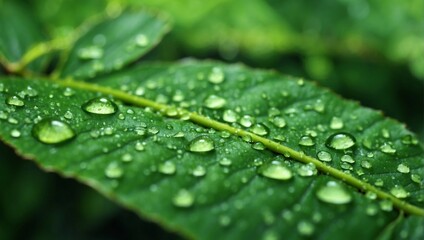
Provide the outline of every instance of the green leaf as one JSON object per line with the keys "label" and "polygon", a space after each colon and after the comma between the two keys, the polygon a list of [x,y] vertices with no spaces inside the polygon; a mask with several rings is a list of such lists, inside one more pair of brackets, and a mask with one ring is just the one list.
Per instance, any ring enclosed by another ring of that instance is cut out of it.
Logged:
{"label": "green leaf", "polygon": [[[403,125],[357,103],[342,99],[338,96],[309,82],[267,71],[252,70],[239,65],[227,65],[211,62],[186,62],[179,64],[157,64],[140,66],[91,80],[92,83],[35,79],[4,78],[0,81],[3,87],[0,95],[1,119],[0,137],[26,158],[33,159],[44,169],[77,179],[143,216],[185,236],[202,239],[277,239],[281,238],[296,239],[307,237],[326,239],[369,239],[404,236],[418,238],[422,237],[424,189],[423,147]],[[346,132],[353,142],[329,142],[329,137]],[[46,131],[51,119],[59,121]],[[92,103],[98,103],[97,108],[89,108]]]}
{"label": "green leaf", "polygon": [[165,21],[151,14],[145,12],[135,13],[126,12],[116,18],[108,20],[97,25],[91,29],[76,42],[63,68],[61,75],[65,77],[70,76],[84,79],[93,77],[100,74],[120,69],[139,58],[156,45],[162,37],[168,30],[168,26]]}
{"label": "green leaf", "polygon": [[[24,54],[38,43],[46,40],[46,38],[40,30],[41,28],[39,23],[25,5],[15,2],[8,1],[0,2],[0,28],[2,33],[0,36],[0,62],[4,65],[20,61]],[[37,60],[29,65],[29,69],[35,71],[40,71],[45,67],[46,61],[45,57]]]}

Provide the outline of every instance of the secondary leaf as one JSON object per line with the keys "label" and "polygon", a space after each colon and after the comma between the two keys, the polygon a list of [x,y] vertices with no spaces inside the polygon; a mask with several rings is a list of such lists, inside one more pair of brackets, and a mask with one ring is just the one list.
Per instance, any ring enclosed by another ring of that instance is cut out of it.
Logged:
{"label": "secondary leaf", "polygon": [[[380,113],[360,106],[354,102],[344,100],[330,92],[300,79],[281,76],[272,72],[256,71],[237,65],[224,65],[217,63],[190,62],[176,65],[147,65],[90,80],[107,88],[82,82],[11,79],[2,79],[0,101],[2,125],[0,137],[24,156],[36,160],[43,168],[76,178],[147,218],[190,237],[205,239],[287,238],[294,239],[311,236],[324,239],[336,239],[342,237],[373,239],[379,236],[398,236],[398,231],[407,236],[420,237],[423,233],[415,228],[422,220],[422,216],[399,216],[398,208],[417,215],[423,214],[423,149],[412,134],[399,123],[383,117]],[[336,134],[345,134],[351,141],[333,142],[329,140]],[[67,138],[57,138],[56,133],[65,129],[68,134]],[[50,127],[52,131],[40,132],[40,122]],[[361,182],[360,189],[351,186],[353,177]],[[198,114],[191,114],[177,109],[182,107]],[[65,123],[48,125],[52,119]],[[48,145],[45,136],[58,144]],[[299,162],[317,161],[316,166]],[[375,197],[391,195],[395,195],[383,200]]]}
{"label": "secondary leaf", "polygon": [[111,19],[101,23],[91,29],[76,42],[69,55],[68,59],[63,68],[61,75],[65,77],[68,76],[76,77],[81,79],[90,78],[100,74],[120,69],[139,58],[155,46],[162,37],[168,30],[168,25],[164,20],[146,12],[136,13],[129,13],[127,12],[114,19]]}

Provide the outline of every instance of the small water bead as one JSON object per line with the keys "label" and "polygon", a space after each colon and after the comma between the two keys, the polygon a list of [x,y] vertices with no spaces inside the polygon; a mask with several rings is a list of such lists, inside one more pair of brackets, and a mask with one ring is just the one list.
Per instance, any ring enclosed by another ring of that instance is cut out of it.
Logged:
{"label": "small water bead", "polygon": [[141,142],[137,142],[135,145],[135,150],[141,152],[139,151],[144,151],[145,148],[143,143]]}
{"label": "small water bead", "polygon": [[114,132],[114,128],[112,127],[106,127],[103,132],[104,132],[105,135],[112,135]]}
{"label": "small water bead", "polygon": [[394,154],[396,153],[396,149],[395,149],[390,145],[386,143],[384,143],[384,144],[380,146],[380,148],[381,152],[389,154]]}
{"label": "small water bead", "polygon": [[18,120],[12,117],[10,117],[6,120],[11,124],[17,124],[20,122]]}
{"label": "small water bead", "polygon": [[4,120],[8,118],[8,114],[6,112],[2,111],[0,111],[0,119],[3,119]]}
{"label": "small water bead", "polygon": [[315,144],[314,140],[309,136],[302,136],[299,141],[298,144],[302,146],[314,146]]}
{"label": "small water bead", "polygon": [[230,109],[228,109],[223,112],[223,120],[227,122],[232,123],[236,122],[238,118],[238,116],[236,112]]}
{"label": "small water bead", "polygon": [[198,165],[200,166],[196,166],[192,171],[192,175],[196,177],[201,177],[205,175],[206,173],[206,169],[202,166]]}
{"label": "small water bead", "polygon": [[366,214],[370,216],[375,216],[378,212],[378,207],[375,205],[370,205],[368,206],[367,206],[366,210]]}
{"label": "small water bead", "polygon": [[38,91],[34,89],[30,86],[27,87],[27,88],[22,91],[21,91],[19,95],[23,98],[27,96],[30,97],[34,97],[38,96]]}
{"label": "small water bead", "polygon": [[254,124],[251,128],[251,131],[255,134],[260,136],[264,136],[268,134],[269,130],[266,126],[260,123],[256,123],[258,124]]}
{"label": "small water bead", "polygon": [[150,127],[149,129],[148,127],[148,131],[150,134],[157,135],[155,134],[159,133],[160,130],[158,128],[154,127]]}
{"label": "small water bead", "polygon": [[114,179],[122,177],[124,172],[123,170],[117,162],[113,162],[109,163],[105,170],[105,173],[106,177]]}
{"label": "small water bead", "polygon": [[219,164],[222,166],[229,166],[233,163],[232,162],[230,159],[223,157],[225,158],[220,159]]}
{"label": "small water bead", "polygon": [[397,198],[406,198],[410,195],[409,194],[405,189],[400,186],[396,185],[395,187],[390,190],[390,193],[393,195]]}
{"label": "small water bead", "polygon": [[392,211],[393,209],[393,205],[392,201],[388,200],[389,199],[385,199],[380,202],[380,206],[381,210],[388,212]]}
{"label": "small water bead", "polygon": [[314,225],[311,223],[307,221],[300,221],[297,226],[297,229],[300,235],[306,236],[310,236],[314,233],[315,229]]}
{"label": "small water bead", "polygon": [[219,84],[223,82],[225,78],[224,74],[221,68],[219,68],[215,67],[215,69],[214,67],[208,77],[208,81],[214,84]]}
{"label": "small water bead", "polygon": [[136,46],[141,47],[145,47],[149,44],[149,40],[146,35],[142,34],[137,34],[135,38],[135,42]]}
{"label": "small water bead", "polygon": [[15,138],[19,138],[21,136],[21,132],[19,130],[15,129],[13,129],[10,133],[11,136]]}
{"label": "small water bead", "polygon": [[277,116],[273,118],[272,123],[277,127],[282,128],[286,126],[286,122],[284,118],[279,116]]}
{"label": "small water bead", "polygon": [[121,160],[124,162],[131,162],[133,159],[132,155],[128,153],[127,153],[123,155],[122,154]]}
{"label": "small water bead", "polygon": [[187,208],[192,206],[194,202],[194,197],[192,193],[185,189],[180,189],[174,197],[173,196],[172,202],[176,207]]}
{"label": "small water bead", "polygon": [[269,164],[263,165],[258,170],[261,175],[268,178],[279,180],[288,180],[292,178],[292,172],[286,167],[279,162],[275,161],[274,161]]}
{"label": "small water bead", "polygon": [[174,107],[168,107],[165,111],[166,116],[173,117],[177,116],[178,114],[178,109]]}
{"label": "small water bead", "polygon": [[382,129],[381,132],[383,137],[386,138],[390,138],[390,132],[386,129]]}
{"label": "small water bead", "polygon": [[72,112],[69,111],[65,112],[64,117],[64,118],[68,119],[72,119],[73,117],[73,116]]}
{"label": "small water bead", "polygon": [[350,194],[338,183],[333,181],[329,181],[326,185],[321,187],[316,193],[316,196],[322,201],[328,203],[340,205],[338,204],[346,204],[350,202],[351,202],[352,198]]}
{"label": "small water bead", "polygon": [[75,93],[75,91],[73,89],[69,88],[65,88],[64,93],[63,91],[63,95],[69,97],[69,96],[73,96]]}
{"label": "small water bead", "polygon": [[219,217],[219,224],[224,227],[229,226],[231,222],[231,218],[227,215],[223,215]]}
{"label": "small water bead", "polygon": [[401,142],[406,145],[417,145],[418,143],[418,139],[414,137],[411,135],[406,135],[403,137],[402,138]]}
{"label": "small water bead", "polygon": [[245,115],[239,120],[241,121],[239,121],[242,126],[247,127],[251,127],[255,122],[255,121],[254,117],[253,117],[249,115]]}
{"label": "small water bead", "polygon": [[342,129],[344,125],[343,120],[341,118],[337,117],[333,117],[331,120],[330,124],[330,128],[333,129]]}
{"label": "small water bead", "polygon": [[215,95],[211,95],[207,97],[204,102],[204,106],[211,109],[219,109],[226,105],[226,101],[225,99]]}
{"label": "small water bead", "polygon": [[319,151],[317,154],[317,156],[319,160],[324,162],[328,162],[332,161],[332,157],[331,154],[325,151]]}
{"label": "small water bead", "polygon": [[265,145],[263,143],[259,142],[255,142],[252,146],[253,149],[261,151],[265,149]]}
{"label": "small water bead", "polygon": [[381,179],[377,179],[374,184],[375,184],[375,185],[380,187],[384,185],[384,181]]}
{"label": "small water bead", "polygon": [[340,165],[341,168],[345,170],[349,170],[349,171],[353,170],[353,169],[352,165],[348,164],[350,163],[342,162]]}
{"label": "small water bead", "polygon": [[176,138],[181,138],[185,136],[184,132],[180,131],[176,133],[172,136]]}
{"label": "small water bead", "polygon": [[315,165],[311,163],[307,163],[309,164],[304,164],[302,165],[297,169],[297,173],[301,176],[307,177],[308,176],[312,176],[317,174],[317,170]]}
{"label": "small water bead", "polygon": [[194,152],[208,152],[214,150],[215,146],[214,145],[214,141],[210,138],[207,136],[203,135],[198,137],[197,137],[192,140],[189,145],[189,151]]}
{"label": "small water bead", "polygon": [[78,53],[78,57],[84,60],[98,59],[102,58],[104,53],[103,49],[99,46],[94,45],[92,46],[91,46],[79,49],[77,55]]}
{"label": "small water bead", "polygon": [[160,164],[158,168],[159,172],[166,175],[171,175],[175,173],[176,171],[176,166],[173,162],[169,161],[167,161],[165,162]]}
{"label": "small water bead", "polygon": [[421,184],[422,184],[422,179],[420,175],[416,174],[411,174],[411,180],[416,183]]}
{"label": "small water bead", "polygon": [[108,99],[104,97],[99,97],[90,100],[83,104],[82,107],[83,110],[89,113],[103,115],[108,115],[113,114],[118,111],[118,107],[115,103]]}
{"label": "small water bead", "polygon": [[11,96],[7,98],[6,101],[7,104],[10,105],[18,107],[21,107],[25,105],[24,101],[20,98],[17,96]]}
{"label": "small water bead", "polygon": [[370,169],[372,166],[372,164],[368,161],[365,160],[361,161],[361,165],[360,163],[361,167],[362,167],[366,169]]}
{"label": "small water bead", "polygon": [[4,84],[2,83],[0,83],[0,92],[4,92],[5,90]]}
{"label": "small water bead", "polygon": [[48,144],[56,144],[64,142],[71,139],[76,135],[73,129],[66,123],[59,120],[49,119],[44,119],[33,126],[32,130],[32,135],[38,140],[43,143]]}
{"label": "small water bead", "polygon": [[327,147],[337,150],[344,150],[348,149],[352,147],[356,144],[356,140],[351,134],[342,132],[340,133],[336,133],[330,136],[325,143]]}
{"label": "small water bead", "polygon": [[350,163],[355,163],[355,160],[349,155],[343,155],[341,158],[342,163],[343,162]]}
{"label": "small water bead", "polygon": [[369,199],[375,200],[377,198],[377,194],[376,193],[371,191],[367,191],[365,195],[365,196]]}
{"label": "small water bead", "polygon": [[398,165],[397,170],[398,172],[403,173],[408,173],[410,172],[410,168],[406,165],[401,163],[401,164]]}

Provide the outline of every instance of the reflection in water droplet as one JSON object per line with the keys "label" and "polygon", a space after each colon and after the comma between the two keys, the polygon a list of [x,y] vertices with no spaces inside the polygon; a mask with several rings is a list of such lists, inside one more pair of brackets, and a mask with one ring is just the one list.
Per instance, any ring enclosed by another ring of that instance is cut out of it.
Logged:
{"label": "reflection in water droplet", "polygon": [[388,200],[389,199],[385,199],[380,202],[380,206],[381,210],[388,212],[392,211],[393,209],[393,205],[392,201]]}
{"label": "reflection in water droplet", "polygon": [[215,95],[211,95],[207,97],[204,102],[205,107],[212,109],[219,109],[223,107],[226,103],[226,101],[225,99]]}
{"label": "reflection in water droplet", "polygon": [[208,152],[214,150],[214,143],[212,139],[207,136],[203,135],[198,137],[197,137],[192,140],[189,145],[189,150],[192,152]]}
{"label": "reflection in water droplet", "polygon": [[307,136],[302,136],[299,141],[298,144],[302,146],[314,146],[315,144],[314,140],[311,137]]}
{"label": "reflection in water droplet", "polygon": [[280,180],[287,180],[292,178],[292,172],[286,167],[279,162],[275,161],[274,161],[269,164],[264,165],[260,167],[258,171],[262,176],[273,179]]}
{"label": "reflection in water droplet", "polygon": [[128,153],[124,153],[126,154],[122,155],[121,160],[124,162],[131,162],[133,159],[132,155]]}
{"label": "reflection in water droplet", "polygon": [[177,192],[177,193],[173,198],[172,200],[173,204],[177,207],[186,208],[192,206],[194,202],[194,197],[189,191],[185,189],[182,189]]}
{"label": "reflection in water droplet", "polygon": [[34,137],[38,140],[43,143],[50,144],[56,144],[64,142],[71,139],[76,135],[73,129],[66,123],[58,120],[50,119],[44,119],[34,125],[32,129],[32,133]]}
{"label": "reflection in water droplet", "polygon": [[354,146],[356,142],[356,140],[351,134],[347,133],[335,133],[328,138],[326,142],[326,146],[333,149],[338,150],[343,150],[348,149]]}
{"label": "reflection in water droplet", "polygon": [[332,157],[331,154],[325,151],[319,151],[317,154],[318,159],[324,162],[328,162],[332,161]]}
{"label": "reflection in water droplet", "polygon": [[7,98],[6,101],[7,104],[10,105],[18,107],[21,107],[25,105],[24,101],[20,98],[17,96],[11,96]]}
{"label": "reflection in water droplet", "polygon": [[83,104],[82,107],[83,110],[89,113],[95,114],[106,115],[114,114],[118,109],[117,105],[115,103],[108,99],[103,97],[99,97],[90,100]]}
{"label": "reflection in water droplet", "polygon": [[352,199],[351,195],[338,183],[333,181],[329,181],[326,185],[321,187],[316,193],[316,195],[321,201],[333,204],[345,204],[349,203]]}
{"label": "reflection in water droplet", "polygon": [[123,173],[124,173],[122,168],[121,168],[117,162],[112,162],[110,163],[109,163],[105,170],[105,173],[106,177],[111,178],[113,179],[122,177]]}

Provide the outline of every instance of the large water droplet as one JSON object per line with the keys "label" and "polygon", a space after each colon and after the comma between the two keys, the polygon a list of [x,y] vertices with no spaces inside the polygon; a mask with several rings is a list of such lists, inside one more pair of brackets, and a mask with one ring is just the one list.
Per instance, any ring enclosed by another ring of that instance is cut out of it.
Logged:
{"label": "large water droplet", "polygon": [[214,143],[212,139],[207,136],[203,135],[198,137],[197,137],[192,140],[189,145],[189,150],[192,152],[208,152],[214,150]]}
{"label": "large water droplet", "polygon": [[38,140],[43,143],[50,144],[56,144],[64,142],[71,139],[76,135],[73,129],[66,123],[58,120],[50,119],[44,119],[33,126],[32,132],[33,136]]}
{"label": "large water droplet", "polygon": [[316,193],[316,195],[321,201],[333,204],[345,204],[349,203],[352,199],[351,195],[338,183],[333,181],[329,181],[326,185],[321,187]]}
{"label": "large water droplet", "polygon": [[226,101],[225,99],[215,95],[210,95],[205,99],[204,104],[207,108],[214,109],[219,109],[223,107],[226,103]]}
{"label": "large water droplet", "polygon": [[194,196],[189,191],[185,189],[182,189],[177,192],[177,194],[173,197],[172,201],[174,205],[178,207],[185,208],[192,206],[194,202]]}
{"label": "large water droplet", "polygon": [[327,147],[337,150],[343,150],[348,149],[352,147],[356,144],[356,140],[351,134],[341,132],[343,133],[336,133],[332,135],[327,139],[326,144]]}
{"label": "large water droplet", "polygon": [[292,178],[292,172],[286,167],[279,162],[275,161],[274,161],[269,164],[264,165],[259,168],[259,172],[262,176],[273,179],[280,180],[287,180]]}
{"label": "large water droplet", "polygon": [[103,57],[103,49],[99,46],[94,45],[92,46],[91,46],[79,49],[77,55],[78,53],[78,57],[84,60],[98,59],[102,57]]}
{"label": "large water droplet", "polygon": [[314,140],[309,136],[302,136],[299,141],[298,144],[302,146],[314,146],[315,144]]}
{"label": "large water droplet", "polygon": [[260,123],[256,123],[258,124],[254,124],[251,128],[251,131],[255,134],[260,136],[264,136],[267,135],[269,130],[268,129],[266,126]]}
{"label": "large water droplet", "polygon": [[319,151],[317,154],[317,156],[319,160],[324,162],[328,162],[332,161],[332,157],[331,154],[325,151]]}
{"label": "large water droplet", "polygon": [[15,138],[19,138],[21,136],[21,132],[19,130],[15,129],[11,131],[10,134],[11,136]]}
{"label": "large water droplet", "polygon": [[82,107],[83,110],[89,113],[103,115],[107,115],[114,114],[118,109],[117,105],[115,103],[108,99],[103,97],[99,97],[90,100],[83,104]]}
{"label": "large water droplet", "polygon": [[118,178],[122,177],[123,173],[123,170],[117,162],[113,162],[109,163],[105,170],[105,173],[106,177],[116,179],[114,178]]}
{"label": "large water droplet", "polygon": [[10,105],[18,107],[21,107],[25,105],[24,101],[20,98],[17,96],[11,96],[7,98],[6,101],[7,104]]}

